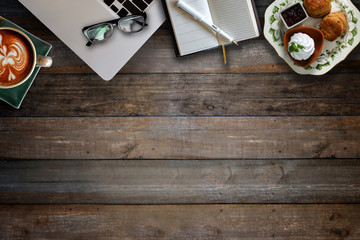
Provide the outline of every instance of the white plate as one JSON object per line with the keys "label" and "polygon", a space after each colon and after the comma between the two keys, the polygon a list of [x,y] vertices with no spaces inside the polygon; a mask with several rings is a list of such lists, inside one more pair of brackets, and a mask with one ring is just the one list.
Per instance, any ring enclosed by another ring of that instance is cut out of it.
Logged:
{"label": "white plate", "polygon": [[[324,74],[333,68],[337,64],[346,58],[349,53],[357,46],[360,41],[359,25],[360,23],[360,11],[354,6],[350,0],[331,0],[332,7],[331,12],[340,11],[344,12],[347,17],[348,25],[348,30],[344,35],[332,42],[325,39],[322,51],[318,58],[309,66],[305,68],[297,66],[290,58],[285,51],[283,43],[283,36],[286,30],[285,27],[280,18],[280,11],[297,2],[302,2],[302,0],[275,0],[267,9],[265,13],[264,26],[264,36],[275,49],[280,57],[283,58],[294,71],[300,74],[304,74],[319,75]],[[300,25],[310,26],[318,28],[322,19],[318,18],[312,18],[310,17]]]}

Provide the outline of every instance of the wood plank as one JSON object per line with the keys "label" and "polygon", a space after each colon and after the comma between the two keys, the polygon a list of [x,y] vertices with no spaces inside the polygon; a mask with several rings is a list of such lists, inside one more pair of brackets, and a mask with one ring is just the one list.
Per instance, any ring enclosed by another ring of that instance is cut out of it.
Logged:
{"label": "wood plank", "polygon": [[[159,29],[143,46],[120,71],[120,73],[165,73],[182,72],[191,73],[195,72],[200,73],[251,73],[255,72],[260,73],[295,73],[279,56],[263,36],[255,40],[244,42],[238,47],[229,45],[226,49],[228,64],[224,66],[223,61],[222,49],[218,48],[180,58],[176,58],[174,52],[170,36],[167,29]],[[61,42],[57,40],[51,40],[51,36],[49,41],[54,47],[50,54],[56,57],[52,68],[45,69],[41,69],[41,73],[94,73],[87,65]],[[333,68],[329,73],[343,72],[356,73],[360,72],[358,67],[360,60],[360,48],[355,48],[344,61]],[[36,35],[43,35],[41,31]],[[101,80],[98,76],[95,80]]]}
{"label": "wood plank", "polygon": [[21,238],[42,239],[240,239],[300,239],[304,240],[323,239],[360,239],[360,205],[186,205],[144,206],[80,205],[43,205],[13,206],[1,205],[0,210],[0,230],[4,238],[9,239]]}
{"label": "wood plank", "polygon": [[305,79],[301,75],[293,74],[274,75],[270,74],[153,74],[146,75],[140,74],[125,74],[117,75],[111,82],[96,81],[94,75],[57,75],[40,74],[27,95],[23,103],[20,111],[15,111],[5,103],[0,104],[0,116],[95,116],[149,116],[153,115],[162,116],[245,116],[328,115],[360,115],[360,83],[356,74],[333,74]]}
{"label": "wood plank", "polygon": [[0,118],[0,158],[33,159],[195,159],[239,159],[296,158],[360,158],[360,116],[353,117],[267,117],[263,118],[249,117],[153,117],[139,118],[135,117],[123,118],[112,117],[74,118]]}
{"label": "wood plank", "polygon": [[19,204],[68,204],[72,203],[101,204],[180,204],[195,203],[199,204],[218,203],[346,203],[357,203],[360,198],[360,161],[347,159],[341,160],[334,159],[328,160],[315,159],[315,160],[229,160],[200,161],[190,160],[186,161],[178,160],[146,160],[130,161],[112,160],[42,161],[0,161],[0,203]]}

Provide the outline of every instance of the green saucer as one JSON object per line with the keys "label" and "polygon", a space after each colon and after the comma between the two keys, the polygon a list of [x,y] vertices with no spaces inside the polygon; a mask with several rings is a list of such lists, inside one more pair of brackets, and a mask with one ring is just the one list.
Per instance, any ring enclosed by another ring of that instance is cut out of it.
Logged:
{"label": "green saucer", "polygon": [[[22,84],[16,87],[8,89],[0,89],[0,99],[6,102],[12,106],[18,109],[20,106],[25,96],[33,82],[39,71],[41,67],[35,67],[33,72],[29,79]],[[18,26],[10,21],[0,17],[0,27],[11,27],[16,28],[22,31],[28,35],[33,42],[35,46],[37,54],[43,56],[47,56],[52,47],[52,45],[40,39]]]}

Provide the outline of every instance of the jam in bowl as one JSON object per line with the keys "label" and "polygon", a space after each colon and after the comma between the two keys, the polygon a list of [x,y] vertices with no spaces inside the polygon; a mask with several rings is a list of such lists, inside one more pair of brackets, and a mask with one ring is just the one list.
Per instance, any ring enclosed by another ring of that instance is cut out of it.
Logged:
{"label": "jam in bowl", "polygon": [[289,29],[296,26],[305,21],[308,17],[307,13],[306,12],[301,3],[296,3],[283,10],[280,12],[280,16],[286,28]]}

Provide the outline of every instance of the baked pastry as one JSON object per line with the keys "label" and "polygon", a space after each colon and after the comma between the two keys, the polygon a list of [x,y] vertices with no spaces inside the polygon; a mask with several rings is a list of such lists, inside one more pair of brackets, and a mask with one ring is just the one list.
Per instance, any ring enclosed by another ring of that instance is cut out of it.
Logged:
{"label": "baked pastry", "polygon": [[331,9],[331,4],[330,0],[303,0],[303,5],[309,16],[313,17],[314,18],[321,18],[326,15],[330,13]]}
{"label": "baked pastry", "polygon": [[333,12],[324,17],[320,24],[320,29],[323,33],[325,38],[330,41],[333,41],[344,34],[346,32],[347,28],[347,22],[345,14],[341,12]]}

